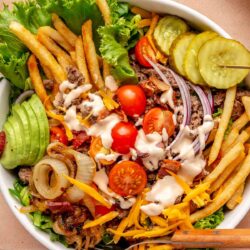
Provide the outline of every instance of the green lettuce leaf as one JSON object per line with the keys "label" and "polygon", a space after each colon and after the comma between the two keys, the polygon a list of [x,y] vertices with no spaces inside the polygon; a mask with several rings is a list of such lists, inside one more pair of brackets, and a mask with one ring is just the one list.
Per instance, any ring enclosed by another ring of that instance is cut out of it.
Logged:
{"label": "green lettuce leaf", "polygon": [[213,214],[197,221],[194,225],[195,228],[202,229],[213,229],[217,227],[224,219],[224,215],[223,208],[221,208]]}
{"label": "green lettuce leaf", "polygon": [[32,32],[36,33],[38,28],[41,26],[51,25],[51,15],[42,7],[38,5],[36,1],[31,0],[24,2],[20,2],[14,3],[13,10],[9,10],[7,6],[4,6],[3,10],[0,13],[0,71],[12,84],[21,89],[26,89],[31,88],[27,81],[28,76],[28,72],[26,63],[29,55],[28,50],[16,36],[9,31],[9,24],[13,21],[19,22]]}
{"label": "green lettuce leaf", "polygon": [[133,16],[129,11],[128,5],[124,3],[119,3],[115,0],[108,0],[112,15],[112,24],[107,26],[100,27],[98,30],[101,39],[100,46],[100,52],[102,56],[112,67],[112,73],[116,79],[121,83],[136,83],[138,80],[135,72],[129,62],[128,50],[134,47],[140,36],[139,29],[138,31],[137,25],[141,18],[139,15]]}
{"label": "green lettuce leaf", "polygon": [[82,25],[86,20],[91,19],[93,23],[93,37],[97,49],[99,46],[99,39],[97,31],[98,27],[104,25],[104,22],[101,14],[96,4],[95,5],[95,0],[52,0],[54,1],[48,0],[37,0],[40,4],[44,6],[50,13],[55,13],[63,19],[68,27],[75,33],[80,36],[81,30]]}
{"label": "green lettuce leaf", "polygon": [[27,206],[30,205],[30,200],[31,196],[28,190],[28,187],[24,185],[18,180],[16,180],[13,185],[13,189],[9,189],[10,194],[19,201],[23,206]]}

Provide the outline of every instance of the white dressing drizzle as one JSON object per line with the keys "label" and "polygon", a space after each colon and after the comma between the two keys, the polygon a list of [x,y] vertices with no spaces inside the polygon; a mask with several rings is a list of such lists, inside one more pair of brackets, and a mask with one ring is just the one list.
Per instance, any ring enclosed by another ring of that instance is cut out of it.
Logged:
{"label": "white dressing drizzle", "polygon": [[154,133],[145,135],[144,130],[140,129],[137,136],[135,144],[135,148],[140,152],[146,154],[148,154],[148,156],[143,158],[142,160],[145,167],[151,171],[157,169],[159,161],[164,159],[165,155],[164,149],[158,146],[162,141],[162,137],[159,133],[155,132]]}
{"label": "white dressing drizzle", "polygon": [[101,153],[97,153],[95,157],[95,160],[98,161],[103,160],[112,161],[116,161],[117,159],[117,158],[121,155],[115,152],[113,153],[107,154]]}
{"label": "white dressing drizzle", "polygon": [[72,106],[67,110],[65,115],[64,118],[65,122],[69,128],[71,130],[80,131],[85,129],[81,124],[77,118],[76,107],[74,104],[73,106]]}
{"label": "white dressing drizzle", "polygon": [[103,193],[110,197],[110,201],[115,204],[115,200],[113,198],[117,199],[120,203],[120,207],[123,209],[127,209],[129,208],[135,203],[136,199],[134,197],[128,198],[130,199],[125,199],[119,195],[109,190],[108,185],[109,180],[104,168],[100,170],[95,173],[95,175],[93,181]]}
{"label": "white dressing drizzle", "polygon": [[79,106],[81,112],[84,112],[86,108],[91,108],[91,111],[92,115],[97,117],[101,111],[105,109],[105,107],[101,97],[100,96],[95,94],[90,93],[88,94],[89,100],[89,101],[87,100],[82,102]]}
{"label": "white dressing drizzle", "polygon": [[112,139],[111,131],[116,124],[121,120],[119,116],[116,114],[112,114],[99,121],[87,129],[87,134],[92,136],[99,137],[97,136],[101,137],[102,143],[105,148],[109,149],[111,146],[113,142],[113,137]]}
{"label": "white dressing drizzle", "polygon": [[105,80],[105,87],[109,89],[110,91],[114,92],[118,89],[118,85],[113,76],[111,75],[110,75],[106,77]]}
{"label": "white dressing drizzle", "polygon": [[173,99],[173,89],[169,84],[170,88],[166,91],[165,91],[161,94],[160,101],[160,102],[164,104],[164,103],[168,103],[168,104],[171,108],[172,109],[174,110],[175,106]]}

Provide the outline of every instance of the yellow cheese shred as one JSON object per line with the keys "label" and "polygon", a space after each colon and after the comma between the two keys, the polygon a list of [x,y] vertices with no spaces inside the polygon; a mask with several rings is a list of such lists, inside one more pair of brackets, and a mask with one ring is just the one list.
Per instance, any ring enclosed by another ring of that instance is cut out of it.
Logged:
{"label": "yellow cheese shred", "polygon": [[190,201],[199,195],[203,193],[209,189],[210,185],[210,183],[206,182],[208,183],[204,183],[199,185],[194,189],[189,192],[186,196],[183,201],[186,202],[186,201]]}
{"label": "yellow cheese shred", "polygon": [[[129,217],[127,217],[123,219],[120,223],[117,229],[118,234],[119,233],[123,233],[127,226],[129,221],[128,218]],[[121,237],[120,235],[116,234],[113,238],[114,243],[117,244],[119,241]]]}
{"label": "yellow cheese shred", "polygon": [[94,227],[98,225],[101,225],[107,222],[112,220],[118,216],[119,214],[118,212],[112,211],[113,212],[109,212],[109,213],[104,215],[100,217],[95,220],[88,222],[83,226],[83,229],[88,229],[86,228]]}
{"label": "yellow cheese shred", "polygon": [[130,237],[146,232],[145,230],[139,230],[141,229],[137,230],[138,229],[134,230],[130,230],[126,232],[121,233],[117,231],[110,228],[108,228],[107,231],[113,233],[111,234],[118,235],[124,237]]}
{"label": "yellow cheese shred", "polygon": [[104,199],[104,197],[95,190],[95,189],[88,185],[72,178],[68,176],[64,175],[65,178],[72,184],[76,186],[81,190],[83,191],[90,196],[101,203],[103,205],[108,208],[111,208],[112,205]]}
{"label": "yellow cheese shred", "polygon": [[107,93],[106,94],[104,90],[99,90],[99,94],[102,96],[103,100],[103,102],[106,108],[110,111],[119,107],[119,104],[113,100],[111,94]]}
{"label": "yellow cheese shred", "polygon": [[150,219],[153,223],[161,227],[167,227],[168,225],[168,224],[167,220],[164,219],[159,216],[151,216]]}

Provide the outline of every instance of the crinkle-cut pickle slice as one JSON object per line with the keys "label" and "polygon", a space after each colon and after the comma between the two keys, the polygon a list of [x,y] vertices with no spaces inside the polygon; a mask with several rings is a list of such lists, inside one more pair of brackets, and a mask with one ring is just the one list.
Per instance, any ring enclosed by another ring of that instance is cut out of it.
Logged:
{"label": "crinkle-cut pickle slice", "polygon": [[168,16],[163,17],[159,22],[156,27],[153,35],[155,40],[156,44],[161,51],[167,55],[169,55],[169,51],[172,44],[175,39],[181,34],[187,32],[189,28],[187,24],[181,19],[175,16],[168,15]]}
{"label": "crinkle-cut pickle slice", "polygon": [[192,83],[203,85],[206,85],[204,80],[201,75],[199,70],[198,59],[197,60],[198,53],[202,45],[209,40],[217,36],[218,36],[218,34],[214,32],[210,31],[206,31],[196,35],[193,39],[187,49],[184,59],[184,64],[183,64],[185,75]]}
{"label": "crinkle-cut pickle slice", "polygon": [[239,83],[248,75],[249,71],[248,69],[236,69],[226,68],[220,67],[220,65],[241,66],[250,66],[250,52],[240,43],[234,40],[228,39],[221,37],[217,37],[210,40],[203,45],[199,51],[198,56],[198,60],[200,72],[202,76],[208,85],[220,89],[226,89],[234,86]]}
{"label": "crinkle-cut pickle slice", "polygon": [[188,47],[192,40],[196,35],[195,33],[188,32],[178,36],[173,43],[170,49],[169,62],[171,67],[177,72],[183,76],[185,76],[185,72],[183,67],[184,61],[184,57]]}

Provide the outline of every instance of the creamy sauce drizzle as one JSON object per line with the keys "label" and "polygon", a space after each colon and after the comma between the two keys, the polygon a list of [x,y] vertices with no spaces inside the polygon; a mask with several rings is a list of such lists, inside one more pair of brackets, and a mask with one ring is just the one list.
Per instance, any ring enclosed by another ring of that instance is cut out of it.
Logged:
{"label": "creamy sauce drizzle", "polygon": [[144,130],[140,129],[137,136],[135,144],[135,148],[140,152],[146,154],[148,154],[148,157],[144,157],[142,160],[145,167],[150,170],[154,170],[158,168],[158,164],[160,160],[164,159],[165,155],[164,149],[158,146],[162,141],[162,137],[159,133],[155,132],[154,133],[145,135]]}
{"label": "creamy sauce drizzle", "polygon": [[133,197],[129,198],[130,199],[125,199],[119,195],[109,190],[108,185],[109,180],[107,175],[105,171],[105,169],[100,169],[102,170],[97,171],[95,175],[93,180],[100,190],[108,196],[110,197],[110,203],[111,201],[114,205],[115,201],[114,198],[118,200],[119,200],[120,206],[122,209],[126,209],[130,208],[135,202],[137,200]]}
{"label": "creamy sauce drizzle", "polygon": [[114,126],[121,120],[119,116],[116,114],[112,114],[94,124],[90,128],[86,129],[88,135],[95,136],[97,137],[100,136],[102,141],[103,146],[108,149],[110,148],[113,142],[113,139],[111,135],[111,132]]}
{"label": "creamy sauce drizzle", "polygon": [[106,77],[105,80],[105,87],[109,89],[110,91],[114,92],[118,89],[118,85],[113,76],[110,75]]}
{"label": "creamy sauce drizzle", "polygon": [[88,94],[89,100],[90,101],[83,101],[79,106],[81,112],[84,112],[86,108],[91,108],[91,111],[92,115],[97,117],[101,111],[102,111],[106,108],[105,107],[101,97],[100,96],[95,94],[90,93]]}
{"label": "creamy sauce drizzle", "polygon": [[74,104],[73,106],[72,106],[67,110],[65,115],[64,118],[65,122],[69,128],[71,130],[80,131],[85,129],[81,124],[77,118],[76,107]]}

